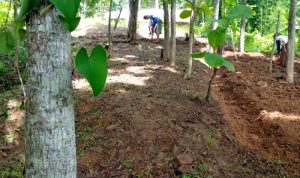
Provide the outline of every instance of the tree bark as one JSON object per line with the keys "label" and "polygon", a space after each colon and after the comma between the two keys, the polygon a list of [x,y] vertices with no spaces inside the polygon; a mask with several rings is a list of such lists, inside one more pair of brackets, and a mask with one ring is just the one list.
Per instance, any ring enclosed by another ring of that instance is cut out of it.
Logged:
{"label": "tree bark", "polygon": [[[219,12],[220,4],[220,0],[213,0],[213,21],[211,25],[211,29],[214,30],[216,29],[218,25],[217,21],[219,18]],[[209,46],[209,52],[211,52],[212,54],[213,50],[212,47]]]}
{"label": "tree bark", "polygon": [[191,18],[190,17],[190,21],[189,36],[190,36],[189,41],[189,54],[190,54],[188,62],[188,68],[186,76],[186,78],[190,78],[192,73],[192,69],[193,59],[191,56],[191,55],[193,52],[194,35],[194,23],[197,16],[198,12],[195,7],[197,7],[197,0],[193,0],[193,5],[194,9],[193,10],[193,14]]}
{"label": "tree bark", "polygon": [[108,56],[111,56],[112,40],[111,27],[111,16],[112,6],[113,0],[110,0],[109,11],[108,27],[108,35],[107,33],[108,37],[107,35],[108,39],[108,50],[107,48],[108,52]]}
{"label": "tree bark", "polygon": [[163,57],[165,61],[169,61],[170,59],[170,28],[169,21],[170,23],[169,16],[169,11],[168,4],[168,0],[163,0],[164,16],[164,48]]}
{"label": "tree bark", "polygon": [[128,36],[131,43],[133,41],[136,40],[137,34],[137,22],[138,14],[139,0],[129,0],[129,8],[130,12],[129,16],[128,31]]}
{"label": "tree bark", "polygon": [[216,29],[218,25],[217,21],[219,18],[219,12],[220,0],[213,0],[213,6],[214,4],[213,9],[213,18],[214,20],[211,27],[212,30]]}
{"label": "tree bark", "polygon": [[155,0],[155,9],[157,9],[158,11],[159,7],[159,0]]}
{"label": "tree bark", "polygon": [[207,96],[206,94],[205,100],[210,103],[210,101],[211,95],[210,97],[211,93],[211,89],[212,83],[217,73],[218,69],[219,68],[213,68],[213,74],[210,79],[208,85]]}
{"label": "tree bark", "polygon": [[[274,39],[274,43],[272,47],[271,54],[269,62],[269,72],[272,73],[273,69],[273,62],[274,52],[276,44],[275,37]],[[278,11],[277,21],[276,26],[276,30],[275,34],[277,35],[279,31],[280,21],[280,11]]]}
{"label": "tree bark", "polygon": [[170,52],[171,66],[175,66],[176,64],[176,0],[172,0],[171,7],[171,37],[170,42],[171,40],[170,44],[171,42],[170,48]]}
{"label": "tree bark", "polygon": [[290,0],[290,10],[289,14],[288,31],[288,58],[286,68],[286,81],[289,83],[294,83],[294,67],[295,49],[295,37],[296,29],[295,31],[296,17],[296,12],[297,0]]}
{"label": "tree bark", "polygon": [[113,30],[116,30],[118,23],[120,19],[121,14],[123,10],[123,6],[121,4],[121,0],[119,6],[120,6],[120,10],[117,18],[114,26]]}
{"label": "tree bark", "polygon": [[[76,157],[75,134],[74,109],[74,103],[71,76],[72,67],[71,52],[71,34],[63,28],[59,19],[59,15],[55,8],[51,8],[49,12],[41,16],[38,10],[31,13],[26,24],[27,36],[26,44],[28,52],[28,80],[26,84],[28,99],[26,105],[25,130],[26,155],[25,168],[25,178],[48,178],[61,177],[76,178]],[[47,3],[44,3],[38,8],[42,9],[46,7]]]}
{"label": "tree bark", "polygon": [[[246,19],[244,18],[241,19],[240,32],[240,39],[239,50],[242,54],[243,53],[245,52],[244,48],[245,44],[245,37],[246,23]],[[247,0],[241,0],[241,2],[244,6],[245,4],[246,6]]]}

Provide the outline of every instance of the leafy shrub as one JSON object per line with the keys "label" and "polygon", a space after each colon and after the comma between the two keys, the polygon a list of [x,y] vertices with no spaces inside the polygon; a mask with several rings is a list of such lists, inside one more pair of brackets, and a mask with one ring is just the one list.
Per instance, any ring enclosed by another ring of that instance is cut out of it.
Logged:
{"label": "leafy shrub", "polygon": [[3,61],[0,61],[0,74],[5,73],[7,70]]}
{"label": "leafy shrub", "polygon": [[272,45],[274,44],[273,34],[269,34],[265,36],[261,36],[258,32],[254,32],[252,33],[246,33],[245,38],[245,50],[248,52],[257,52],[270,53],[272,49]]}

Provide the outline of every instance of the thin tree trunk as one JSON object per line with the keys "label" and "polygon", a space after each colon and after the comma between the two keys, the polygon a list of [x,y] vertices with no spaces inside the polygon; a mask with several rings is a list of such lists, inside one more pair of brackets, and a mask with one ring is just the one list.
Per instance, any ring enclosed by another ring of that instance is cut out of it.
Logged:
{"label": "thin tree trunk", "polygon": [[213,0],[214,5],[213,8],[213,18],[214,20],[211,27],[212,30],[216,29],[218,25],[217,21],[219,18],[219,12],[220,0]]}
{"label": "thin tree trunk", "polygon": [[[213,0],[213,21],[211,25],[211,29],[214,30],[216,29],[218,25],[217,21],[219,18],[219,14],[220,0]],[[209,52],[211,52],[212,54],[213,51],[212,47],[209,46]]]}
{"label": "thin tree trunk", "polygon": [[169,11],[168,4],[168,0],[163,0],[164,16],[164,50],[163,57],[165,61],[169,61],[170,59],[170,28],[169,21],[170,23],[169,16]]}
{"label": "thin tree trunk", "polygon": [[207,94],[205,98],[206,101],[209,102],[210,102],[211,89],[212,83],[217,73],[218,68],[217,70],[217,68],[213,68],[213,74],[210,80],[209,79]]}
{"label": "thin tree trunk", "polygon": [[[272,48],[271,55],[269,62],[269,72],[272,73],[273,67],[273,62],[274,52],[276,44],[275,40],[274,38],[274,43]],[[278,34],[279,30],[280,22],[280,11],[278,11],[277,21],[276,26],[276,30],[275,34]]]}
{"label": "thin tree trunk", "polygon": [[262,37],[263,35],[263,10],[264,9],[260,8],[261,10],[260,23],[260,33]]}
{"label": "thin tree trunk", "polygon": [[118,23],[120,19],[121,14],[123,10],[123,6],[120,4],[119,3],[120,9],[120,10],[117,18],[114,26],[113,30],[116,30]]}
{"label": "thin tree trunk", "polygon": [[155,0],[155,9],[157,9],[158,11],[159,7],[159,0]]}
{"label": "thin tree trunk", "polygon": [[172,0],[171,7],[171,37],[170,44],[171,42],[170,48],[170,52],[171,66],[175,66],[176,64],[176,0]]}
{"label": "thin tree trunk", "polygon": [[[241,19],[240,32],[240,39],[239,50],[242,54],[243,53],[245,52],[244,48],[245,44],[245,37],[246,23],[246,19],[244,18]],[[241,4],[242,3],[244,5],[246,5],[247,1],[248,0],[242,0]]]}
{"label": "thin tree trunk", "polygon": [[111,27],[111,17],[112,5],[112,1],[114,0],[110,0],[109,11],[108,27],[108,35],[107,33],[108,37],[108,50],[107,48],[108,52],[108,56],[111,56],[112,40]]}
{"label": "thin tree trunk", "polygon": [[234,36],[233,31],[231,25],[229,28],[230,35],[230,39],[231,45],[233,49],[233,52],[235,52],[234,38]]}
{"label": "thin tree trunk", "polygon": [[[19,46],[19,41],[17,41],[16,44],[15,48],[15,52],[14,67],[16,73],[17,73],[21,86],[22,92],[23,92],[24,100],[25,102],[26,100],[26,93],[25,88],[22,77],[20,72],[19,65],[19,50],[20,44]],[[18,4],[17,0],[15,0],[13,1],[14,9],[14,20],[17,17],[18,13]]]}
{"label": "thin tree trunk", "polygon": [[297,0],[290,0],[290,10],[289,14],[288,31],[288,58],[286,66],[286,79],[288,83],[294,83],[294,67],[295,49],[295,32],[296,16],[296,12]]}
{"label": "thin tree trunk", "polygon": [[128,36],[131,43],[133,41],[136,40],[137,36],[137,20],[138,14],[139,0],[129,0],[129,7],[130,11],[128,27]]}
{"label": "thin tree trunk", "polygon": [[[197,0],[193,0],[193,6],[194,8],[192,18],[191,16],[190,21],[189,36],[190,36],[189,41],[189,54],[190,54],[194,53],[193,52],[193,48],[194,36],[194,23],[197,16],[198,12],[196,9],[197,5]],[[192,59],[191,54],[189,57],[188,64],[188,68],[186,76],[187,79],[191,77],[192,71],[193,57]]]}
{"label": "thin tree trunk", "polygon": [[[26,27],[27,33],[26,45],[28,50],[28,80],[26,84],[28,99],[26,105],[25,130],[26,155],[25,168],[25,178],[40,178],[57,177],[76,178],[76,157],[75,134],[74,109],[74,103],[71,76],[72,67],[71,52],[71,34],[63,28],[59,19],[59,15],[53,7],[48,13],[41,15],[38,10],[31,13],[28,19]],[[42,9],[46,7],[48,1],[44,1],[45,3],[38,8]]]}

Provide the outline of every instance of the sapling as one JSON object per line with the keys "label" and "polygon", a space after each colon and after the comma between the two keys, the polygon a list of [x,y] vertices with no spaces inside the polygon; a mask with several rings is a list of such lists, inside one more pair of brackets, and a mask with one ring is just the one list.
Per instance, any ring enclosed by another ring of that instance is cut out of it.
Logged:
{"label": "sapling", "polygon": [[238,5],[231,9],[227,16],[222,19],[218,20],[219,24],[219,27],[218,27],[214,30],[209,31],[208,35],[208,39],[209,45],[213,48],[213,52],[196,53],[192,54],[192,58],[204,58],[205,61],[207,65],[213,69],[213,73],[208,83],[207,96],[206,94],[205,100],[210,103],[211,87],[212,83],[214,79],[217,74],[218,68],[222,67],[222,66],[226,67],[229,71],[235,71],[234,65],[225,59],[222,55],[222,53],[218,54],[217,51],[221,51],[217,49],[219,49],[223,46],[225,42],[225,38],[227,30],[233,20],[239,18],[247,18],[251,17],[253,12],[250,7],[249,7],[242,5]]}

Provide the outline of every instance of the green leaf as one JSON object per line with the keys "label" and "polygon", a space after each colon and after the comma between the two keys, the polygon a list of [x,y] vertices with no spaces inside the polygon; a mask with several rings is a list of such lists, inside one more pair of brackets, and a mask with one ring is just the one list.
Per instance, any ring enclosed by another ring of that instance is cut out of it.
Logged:
{"label": "green leaf", "polygon": [[8,53],[13,49],[15,45],[15,41],[16,41],[14,37],[12,32],[11,31],[6,29],[2,29],[2,31],[0,28],[0,54],[4,54],[4,55]]}
{"label": "green leaf", "polygon": [[[204,12],[207,16],[211,16],[213,12],[212,11],[209,7],[210,6],[205,5],[201,5],[199,8],[199,13],[202,12]],[[203,15],[201,14],[203,13],[199,14],[199,15]]]}
{"label": "green leaf", "polygon": [[19,34],[19,40],[22,41],[25,39],[26,31],[25,29],[20,29],[18,30]]}
{"label": "green leaf", "polygon": [[38,6],[42,1],[43,0],[23,0],[21,9],[17,18],[17,20],[22,21],[24,21],[26,16],[33,8]]}
{"label": "green leaf", "polygon": [[100,93],[104,88],[106,81],[108,72],[107,63],[107,55],[105,50],[102,46],[98,45],[92,50],[91,56],[89,57],[86,49],[85,48],[81,48],[79,52],[77,54],[75,64],[76,62],[76,67],[80,74],[82,74],[87,80],[91,86],[93,91],[93,95],[96,96],[100,94]]}
{"label": "green leaf", "polygon": [[208,39],[210,46],[211,46],[215,49],[216,49],[222,45],[224,44],[225,40],[226,33],[226,29],[224,28],[218,27],[217,29],[213,30],[208,33]]}
{"label": "green leaf", "polygon": [[236,6],[229,11],[228,17],[229,19],[244,18],[251,18],[253,14],[253,10],[249,7],[244,5],[238,5]]}
{"label": "green leaf", "polygon": [[192,58],[203,58],[205,56],[206,52],[202,52],[204,53],[195,53],[191,54]]}
{"label": "green leaf", "polygon": [[180,18],[185,19],[191,16],[192,12],[191,10],[183,10],[180,14]]}
{"label": "green leaf", "polygon": [[65,28],[69,30],[70,32],[74,30],[75,30],[79,23],[80,19],[81,18],[77,17],[77,13],[80,5],[80,1],[82,0],[50,0],[51,2],[61,14],[60,19]]}
{"label": "green leaf", "polygon": [[188,8],[193,9],[193,4],[189,2],[185,2],[183,6],[184,8]]}
{"label": "green leaf", "polygon": [[64,27],[66,29],[71,32],[75,30],[79,24],[80,23],[80,19],[82,18],[78,17],[74,18],[76,19],[70,20],[69,21],[62,16],[59,16],[60,19],[62,24]]}
{"label": "green leaf", "polygon": [[226,60],[224,60],[223,65],[224,66],[230,71],[233,72],[235,71],[235,68],[233,64]]}
{"label": "green leaf", "polygon": [[225,60],[223,57],[217,54],[213,53],[206,53],[204,56],[205,62],[211,67],[216,68],[222,66]]}

